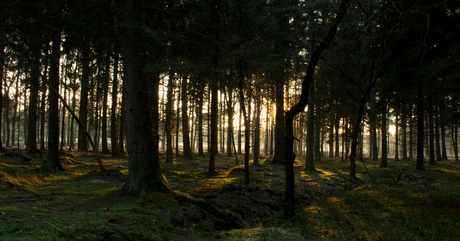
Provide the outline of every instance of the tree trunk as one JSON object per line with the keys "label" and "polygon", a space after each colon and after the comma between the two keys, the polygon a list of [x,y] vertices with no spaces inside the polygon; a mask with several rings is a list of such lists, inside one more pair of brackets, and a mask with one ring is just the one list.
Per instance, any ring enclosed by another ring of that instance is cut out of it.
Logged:
{"label": "tree trunk", "polygon": [[215,156],[217,155],[218,141],[218,95],[217,80],[213,80],[211,84],[211,112],[210,139],[210,148],[209,153],[210,155],[208,173],[210,175],[214,175],[215,173]]}
{"label": "tree trunk", "polygon": [[198,123],[197,129],[198,141],[198,155],[200,156],[204,156],[203,139],[203,105],[204,91],[204,87],[200,87],[199,90],[199,95],[197,103],[197,109],[196,107]]}
{"label": "tree trunk", "polygon": [[[67,75],[66,73],[63,76],[63,80],[62,87],[64,90],[64,97],[62,105],[62,111],[61,130],[61,138],[60,147],[60,151],[63,151],[66,144],[65,137],[65,123],[66,111],[64,107],[64,103],[67,103],[67,98],[66,100],[67,94],[66,96],[67,91],[66,84],[67,86],[66,79],[66,75]],[[64,71],[65,72],[66,72],[66,70]]]}
{"label": "tree trunk", "polygon": [[404,161],[406,161],[408,160],[407,151],[407,105],[405,104],[403,105],[402,116],[402,124],[401,122],[402,128],[402,157]]}
{"label": "tree trunk", "polygon": [[35,155],[38,149],[37,142],[37,113],[38,97],[40,72],[41,62],[40,64],[41,56],[41,49],[39,46],[35,46],[33,57],[34,57],[31,68],[30,89],[29,104],[28,135],[27,144],[29,155]]}
{"label": "tree trunk", "polygon": [[59,158],[59,107],[58,103],[59,87],[59,72],[60,50],[61,32],[58,31],[53,33],[52,40],[52,53],[50,57],[49,89],[49,93],[48,100],[49,105],[48,130],[48,152],[47,159],[43,166],[39,169],[46,171],[55,170],[61,170],[65,169],[61,165]]}
{"label": "tree trunk", "polygon": [[[83,45],[82,56],[82,71],[81,82],[80,103],[80,107],[79,118],[83,126],[88,127],[88,121],[87,123],[88,114],[87,109],[88,111],[88,105],[89,79],[91,74],[90,65],[90,41],[87,39],[85,39]],[[86,130],[82,130],[79,126],[78,150],[83,151],[88,151],[87,140],[85,134]]]}
{"label": "tree trunk", "polygon": [[109,51],[106,52],[105,69],[105,75],[103,79],[103,87],[102,85],[103,94],[101,119],[102,125],[101,129],[102,153],[106,154],[110,152],[108,148],[108,141],[107,128],[108,120],[107,116],[108,106],[108,93],[110,78],[110,69],[111,55]]}
{"label": "tree trunk", "polygon": [[111,140],[112,156],[118,155],[119,151],[117,143],[118,136],[117,127],[117,118],[118,86],[118,73],[119,55],[117,51],[115,51],[113,57],[114,55],[113,71],[112,88],[112,92],[111,119],[111,126],[110,130],[111,136]]}
{"label": "tree trunk", "polygon": [[458,151],[459,153],[458,142],[458,122],[456,119],[454,122],[454,157],[456,162],[460,161],[459,160],[459,155]]}
{"label": "tree trunk", "polygon": [[256,107],[255,125],[254,136],[254,142],[253,146],[254,158],[253,165],[258,166],[260,166],[259,160],[260,146],[260,101],[261,103],[260,96],[260,90],[257,90],[256,95],[255,103]]}
{"label": "tree trunk", "polygon": [[442,160],[448,160],[446,146],[446,135],[445,131],[446,127],[445,128],[446,122],[445,124],[444,108],[445,108],[444,104],[441,104],[439,107],[440,128],[441,134],[441,144],[442,152],[441,150]]}
{"label": "tree trunk", "polygon": [[395,122],[395,161],[399,161],[399,111],[396,111],[395,114],[396,115]]}
{"label": "tree trunk", "polygon": [[328,110],[330,111],[329,121],[330,125],[329,134],[329,142],[328,140],[329,148],[329,156],[331,159],[334,155],[334,127],[335,119],[334,121],[335,114],[332,109]]}
{"label": "tree trunk", "polygon": [[414,134],[415,133],[413,133],[415,129],[414,130],[413,111],[413,106],[412,102],[409,106],[408,114],[409,116],[409,148],[408,152],[409,152],[408,160],[412,162],[413,160],[413,149],[414,140],[413,142]]}
{"label": "tree trunk", "polygon": [[285,153],[285,169],[286,183],[285,200],[284,217],[289,218],[294,217],[295,211],[295,179],[293,166],[295,159],[295,155],[293,151],[293,143],[294,139],[293,132],[293,125],[294,117],[304,109],[308,103],[310,86],[312,79],[313,81],[314,71],[323,51],[330,45],[336,34],[338,26],[343,18],[345,14],[348,1],[346,0],[342,0],[335,20],[331,26],[326,37],[315,50],[312,55],[307,68],[307,71],[302,83],[302,90],[300,98],[298,102],[286,112],[285,116],[286,124],[286,128],[285,132],[286,136]]}
{"label": "tree trunk", "polygon": [[[125,79],[124,84],[124,89],[126,105],[127,143],[128,147],[129,171],[128,178],[121,190],[122,195],[126,194],[138,196],[144,189],[156,191],[167,192],[171,191],[161,169],[158,150],[158,99],[159,77],[157,72],[149,73],[143,73],[143,69],[147,62],[142,44],[149,41],[142,41],[143,37],[143,33],[139,31],[125,31],[123,35],[123,48]],[[143,11],[144,7],[140,1],[132,0],[125,0],[124,19],[125,26],[129,27],[143,25]],[[151,90],[152,94],[151,99],[147,90]],[[147,79],[149,75],[153,78]]]}
{"label": "tree trunk", "polygon": [[122,97],[120,113],[120,123],[119,127],[120,129],[118,145],[118,149],[120,153],[125,153],[124,142],[126,127],[126,120],[125,101],[125,95],[123,90],[122,95]]}
{"label": "tree trunk", "polygon": [[305,166],[305,170],[310,171],[316,171],[316,169],[314,163],[314,152],[315,130],[315,122],[314,120],[315,116],[314,112],[315,86],[315,82],[314,79],[311,83],[310,90],[309,89],[310,96],[310,100],[308,104],[307,117],[307,138],[306,143],[307,149]]}
{"label": "tree trunk", "polygon": [[228,91],[228,99],[227,103],[228,117],[227,124],[228,122],[227,137],[227,157],[232,157],[232,150],[233,130],[233,111],[234,113],[233,106],[233,89],[232,85],[227,87]]}
{"label": "tree trunk", "polygon": [[40,135],[40,150],[45,150],[45,130],[46,102],[46,96],[47,88],[46,81],[48,77],[47,75],[48,73],[48,64],[45,64],[44,75],[43,73],[42,82],[42,90],[41,105],[40,110],[41,108]]}
{"label": "tree trunk", "polygon": [[434,107],[433,100],[432,102],[431,97],[428,104],[429,111],[428,109],[429,127],[428,125],[429,131],[429,160],[428,164],[430,165],[434,165],[436,164],[435,147],[435,137],[434,130],[435,126],[434,121],[434,114],[435,114],[433,109]]}
{"label": "tree trunk", "polygon": [[187,80],[187,75],[184,74],[182,80],[182,87],[181,96],[182,104],[181,108],[182,112],[182,120],[183,152],[183,160],[189,161],[192,157],[190,143],[190,131],[188,113],[188,101],[187,86],[188,78]]}
{"label": "tree trunk", "polygon": [[[244,79],[243,71],[241,63],[239,63],[239,89],[240,109],[242,110],[245,130],[245,148],[244,161],[245,181],[246,186],[250,184],[249,162],[250,143],[250,126],[249,119],[250,119],[246,110],[245,98],[244,95],[243,86],[245,86]],[[248,98],[248,110],[250,110],[250,98]],[[250,92],[248,95],[250,96]]]}
{"label": "tree trunk", "polygon": [[242,118],[242,110],[240,109],[239,119],[238,136],[238,154],[241,154],[242,152],[242,126],[241,122]]}
{"label": "tree trunk", "polygon": [[[176,157],[179,157],[179,143],[180,121],[180,103],[181,89],[181,85],[179,82],[179,89],[177,94],[176,109],[176,128],[175,137],[176,135],[175,142],[175,151]],[[180,83],[180,80],[179,81]]]}
{"label": "tree trunk", "polygon": [[174,76],[174,71],[170,70],[170,71],[168,79],[167,94],[166,111],[165,130],[166,134],[166,162],[173,162],[173,150],[172,145],[173,147],[172,138],[172,133],[171,135],[172,128],[173,106],[173,92],[174,84],[173,80]]}
{"label": "tree trunk", "polygon": [[417,87],[417,155],[416,170],[423,171],[425,170],[424,165],[424,112],[425,114],[424,105],[424,93],[422,84],[420,83]]}
{"label": "tree trunk", "polygon": [[382,128],[381,126],[382,134],[381,138],[382,142],[382,154],[380,167],[384,168],[388,166],[388,162],[387,157],[388,159],[387,136],[387,104],[385,100],[384,101],[382,108]]}
{"label": "tree trunk", "polygon": [[314,104],[315,106],[315,130],[314,159],[317,162],[321,161],[321,117],[320,98],[321,98],[319,94],[315,94]]}
{"label": "tree trunk", "polygon": [[442,161],[441,150],[441,142],[440,129],[439,110],[439,104],[437,103],[432,107],[434,107],[434,111],[435,117],[434,115],[435,127],[435,143],[436,149],[435,147],[436,153],[436,162],[441,161]]}
{"label": "tree trunk", "polygon": [[0,35],[0,150],[2,150],[4,149],[2,141],[2,138],[4,134],[2,131],[2,126],[3,108],[3,84],[4,78],[3,80],[4,75],[5,55],[5,51],[4,53],[5,47],[4,38],[3,33],[1,37]]}
{"label": "tree trunk", "polygon": [[276,85],[276,102],[275,125],[275,145],[274,156],[272,162],[279,164],[285,164],[285,149],[286,138],[285,129],[284,106],[284,78],[278,78]]}

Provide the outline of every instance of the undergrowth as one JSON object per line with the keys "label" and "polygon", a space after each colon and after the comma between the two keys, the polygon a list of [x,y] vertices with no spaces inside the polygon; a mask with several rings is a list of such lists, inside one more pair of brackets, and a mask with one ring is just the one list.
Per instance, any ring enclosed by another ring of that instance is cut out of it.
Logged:
{"label": "undergrowth", "polygon": [[415,171],[415,164],[411,162],[391,162],[388,168],[380,168],[377,162],[365,160],[367,171],[362,164],[358,164],[358,178],[349,178],[348,173],[348,163],[332,158],[315,163],[318,172],[303,171],[303,162],[298,160],[295,164],[296,182],[297,214],[294,219],[288,220],[282,218],[284,198],[284,167],[262,159],[259,167],[250,165],[251,185],[244,185],[244,175],[242,166],[235,166],[235,159],[219,155],[216,162],[217,176],[206,176],[208,157],[197,157],[189,161],[183,161],[180,157],[172,163],[162,163],[163,170],[174,193],[147,192],[138,197],[120,196],[119,191],[126,179],[128,162],[126,156],[102,156],[104,164],[109,171],[99,172],[94,154],[81,152],[67,152],[61,154],[65,171],[44,173],[37,170],[44,162],[45,155],[24,161],[0,155],[0,240],[217,240],[456,240],[460,239],[457,233],[460,220],[460,164],[452,161],[439,162],[436,166],[427,166],[424,172]]}

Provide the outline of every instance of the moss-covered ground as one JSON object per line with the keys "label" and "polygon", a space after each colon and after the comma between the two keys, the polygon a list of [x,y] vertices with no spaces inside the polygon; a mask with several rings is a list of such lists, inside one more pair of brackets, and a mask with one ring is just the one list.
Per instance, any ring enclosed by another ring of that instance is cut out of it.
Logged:
{"label": "moss-covered ground", "polygon": [[72,152],[60,153],[65,171],[53,172],[40,172],[36,169],[42,165],[46,157],[46,153],[28,160],[17,156],[27,153],[9,150],[0,154],[0,240],[460,240],[460,162],[444,161],[432,166],[426,166],[426,172],[415,171],[415,162],[390,161],[388,168],[380,168],[379,163],[364,159],[369,175],[362,163],[358,163],[358,178],[349,178],[348,173],[349,163],[332,158],[316,163],[317,172],[304,171],[303,156],[295,162],[297,202],[297,215],[292,220],[283,219],[284,187],[284,167],[270,162],[262,157],[261,167],[251,166],[251,185],[244,185],[244,175],[241,166],[235,166],[235,158],[219,156],[216,162],[217,175],[207,176],[208,157],[196,157],[190,161],[183,161],[180,157],[172,163],[161,163],[165,174],[174,193],[143,192],[139,197],[119,196],[119,190],[123,185],[128,172],[128,161],[126,156],[103,155],[102,160],[109,171],[99,172],[95,156],[90,152]]}

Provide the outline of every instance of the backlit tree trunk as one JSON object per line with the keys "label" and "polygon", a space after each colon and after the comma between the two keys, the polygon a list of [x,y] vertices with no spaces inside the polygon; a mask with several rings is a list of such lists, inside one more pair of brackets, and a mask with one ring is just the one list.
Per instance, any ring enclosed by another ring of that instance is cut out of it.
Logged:
{"label": "backlit tree trunk", "polygon": [[47,159],[41,169],[46,171],[51,170],[63,170],[59,160],[59,108],[58,104],[59,86],[59,70],[60,50],[61,32],[58,31],[53,33],[52,40],[52,52],[50,61],[49,86],[49,92],[48,101],[49,105],[48,130],[48,152]]}
{"label": "backlit tree trunk", "polygon": [[[158,72],[154,71],[144,74],[143,69],[147,61],[144,54],[146,41],[142,41],[145,35],[138,26],[143,26],[143,19],[145,19],[145,14],[143,11],[145,8],[140,1],[132,0],[125,0],[124,19],[125,26],[132,30],[123,32],[123,46],[124,66],[125,77],[124,84],[127,136],[128,155],[129,163],[129,171],[128,178],[121,190],[121,194],[138,196],[145,189],[150,190],[166,192],[170,191],[169,185],[164,177],[160,164],[158,149],[158,99],[159,79]],[[134,27],[138,31],[132,31]]]}

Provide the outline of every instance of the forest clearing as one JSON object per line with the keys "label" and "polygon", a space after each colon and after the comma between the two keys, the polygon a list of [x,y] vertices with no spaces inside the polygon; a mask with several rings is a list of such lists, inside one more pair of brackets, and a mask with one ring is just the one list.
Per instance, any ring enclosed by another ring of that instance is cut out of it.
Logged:
{"label": "forest clearing", "polygon": [[387,168],[379,168],[379,162],[364,158],[369,174],[360,162],[357,166],[357,178],[352,178],[348,175],[349,163],[336,158],[324,158],[316,164],[317,172],[304,171],[304,157],[298,157],[294,165],[296,180],[296,216],[292,219],[285,219],[282,214],[284,198],[284,165],[274,164],[262,156],[259,167],[250,165],[251,184],[244,185],[244,172],[242,166],[235,166],[235,158],[218,156],[216,160],[216,176],[207,176],[207,158],[195,157],[189,161],[178,159],[171,163],[162,163],[162,168],[173,192],[165,193],[144,191],[137,197],[120,195],[120,189],[127,178],[128,160],[126,156],[101,156],[107,171],[99,171],[94,154],[87,152],[61,152],[61,158],[65,171],[55,172],[38,172],[47,156],[24,159],[25,153],[10,150],[0,156],[0,240],[260,240],[458,240],[460,236],[458,232],[460,220],[460,162],[446,161],[426,166],[426,171],[415,171],[415,162],[396,161],[390,160]]}

